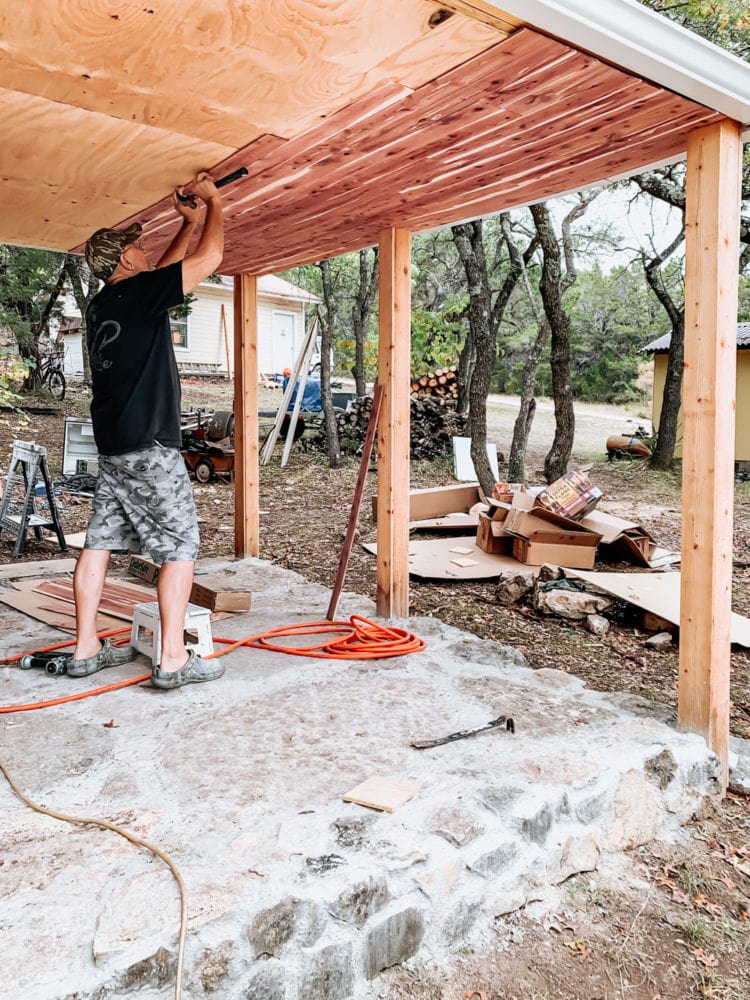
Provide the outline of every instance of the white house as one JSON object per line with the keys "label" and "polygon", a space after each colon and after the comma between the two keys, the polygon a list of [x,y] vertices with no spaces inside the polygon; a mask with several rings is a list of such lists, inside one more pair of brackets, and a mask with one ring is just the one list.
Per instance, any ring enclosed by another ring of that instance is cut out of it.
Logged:
{"label": "white house", "polygon": [[[181,373],[233,375],[233,279],[223,276],[218,280],[204,281],[196,289],[189,313],[185,318],[170,318],[177,360]],[[258,306],[259,320],[258,371],[271,376],[292,367],[302,344],[305,330],[305,306],[320,301],[316,296],[274,275],[265,275],[258,279]],[[64,319],[58,329],[65,343],[64,360],[66,374],[82,373],[83,367],[80,318],[66,303]],[[75,306],[71,298],[69,304],[75,312]]]}

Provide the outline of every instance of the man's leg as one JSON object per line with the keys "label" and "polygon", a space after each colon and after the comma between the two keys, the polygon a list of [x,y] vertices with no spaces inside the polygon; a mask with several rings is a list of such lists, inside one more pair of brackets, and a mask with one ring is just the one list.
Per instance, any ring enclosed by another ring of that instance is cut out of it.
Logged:
{"label": "man's leg", "polygon": [[75,571],[73,584],[76,610],[76,645],[73,655],[75,659],[86,659],[96,655],[101,646],[96,627],[96,616],[104,585],[111,551],[99,549],[83,549],[78,559]]}
{"label": "man's leg", "polygon": [[179,670],[186,664],[188,653],[184,643],[184,620],[194,577],[194,561],[170,561],[163,564],[160,570],[157,585],[157,589],[161,626],[161,657],[159,668],[162,673],[169,673]]}

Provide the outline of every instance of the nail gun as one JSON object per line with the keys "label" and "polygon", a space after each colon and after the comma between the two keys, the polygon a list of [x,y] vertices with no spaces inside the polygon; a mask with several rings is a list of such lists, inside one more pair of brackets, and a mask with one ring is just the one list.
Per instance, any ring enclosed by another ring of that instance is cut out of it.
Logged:
{"label": "nail gun", "polygon": [[[215,181],[214,183],[216,188],[221,188],[243,177],[248,175],[248,169],[245,167],[240,167],[234,171]],[[197,207],[197,202],[195,196],[191,195],[183,195],[177,192],[177,197],[180,202],[193,208]]]}
{"label": "nail gun", "polygon": [[67,663],[73,656],[72,652],[62,652],[58,650],[51,651],[40,651],[24,655],[19,662],[20,668],[26,670],[33,668],[43,669],[47,673],[53,675],[67,674]]}

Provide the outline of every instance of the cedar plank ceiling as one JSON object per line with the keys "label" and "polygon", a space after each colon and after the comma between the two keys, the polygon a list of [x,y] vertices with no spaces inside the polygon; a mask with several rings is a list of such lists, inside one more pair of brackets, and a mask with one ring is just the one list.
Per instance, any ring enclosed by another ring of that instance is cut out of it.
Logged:
{"label": "cedar plank ceiling", "polygon": [[0,14],[0,176],[2,183],[0,241],[62,249],[78,248],[93,229],[136,219],[148,224],[146,244],[156,253],[174,234],[174,215],[164,194],[205,166],[217,176],[243,164],[251,175],[225,190],[226,249],[222,273],[265,273],[372,245],[384,227],[430,228],[532,202],[681,155],[689,129],[718,120],[719,114],[488,10],[476,20],[461,13],[477,3],[445,2],[458,12],[432,27],[429,21],[440,5],[421,0],[68,0],[37,0],[33,3],[5,4]]}

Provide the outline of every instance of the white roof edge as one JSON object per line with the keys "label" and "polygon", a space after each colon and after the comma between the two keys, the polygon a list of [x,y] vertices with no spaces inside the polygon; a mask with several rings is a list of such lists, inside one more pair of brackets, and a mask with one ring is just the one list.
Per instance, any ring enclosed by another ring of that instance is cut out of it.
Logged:
{"label": "white roof edge", "polygon": [[[485,0],[493,7],[576,47],[587,51],[738,121],[744,125],[750,125],[750,64],[677,24],[643,6],[635,0],[499,0]],[[750,130],[746,130],[745,137],[750,139]]]}

